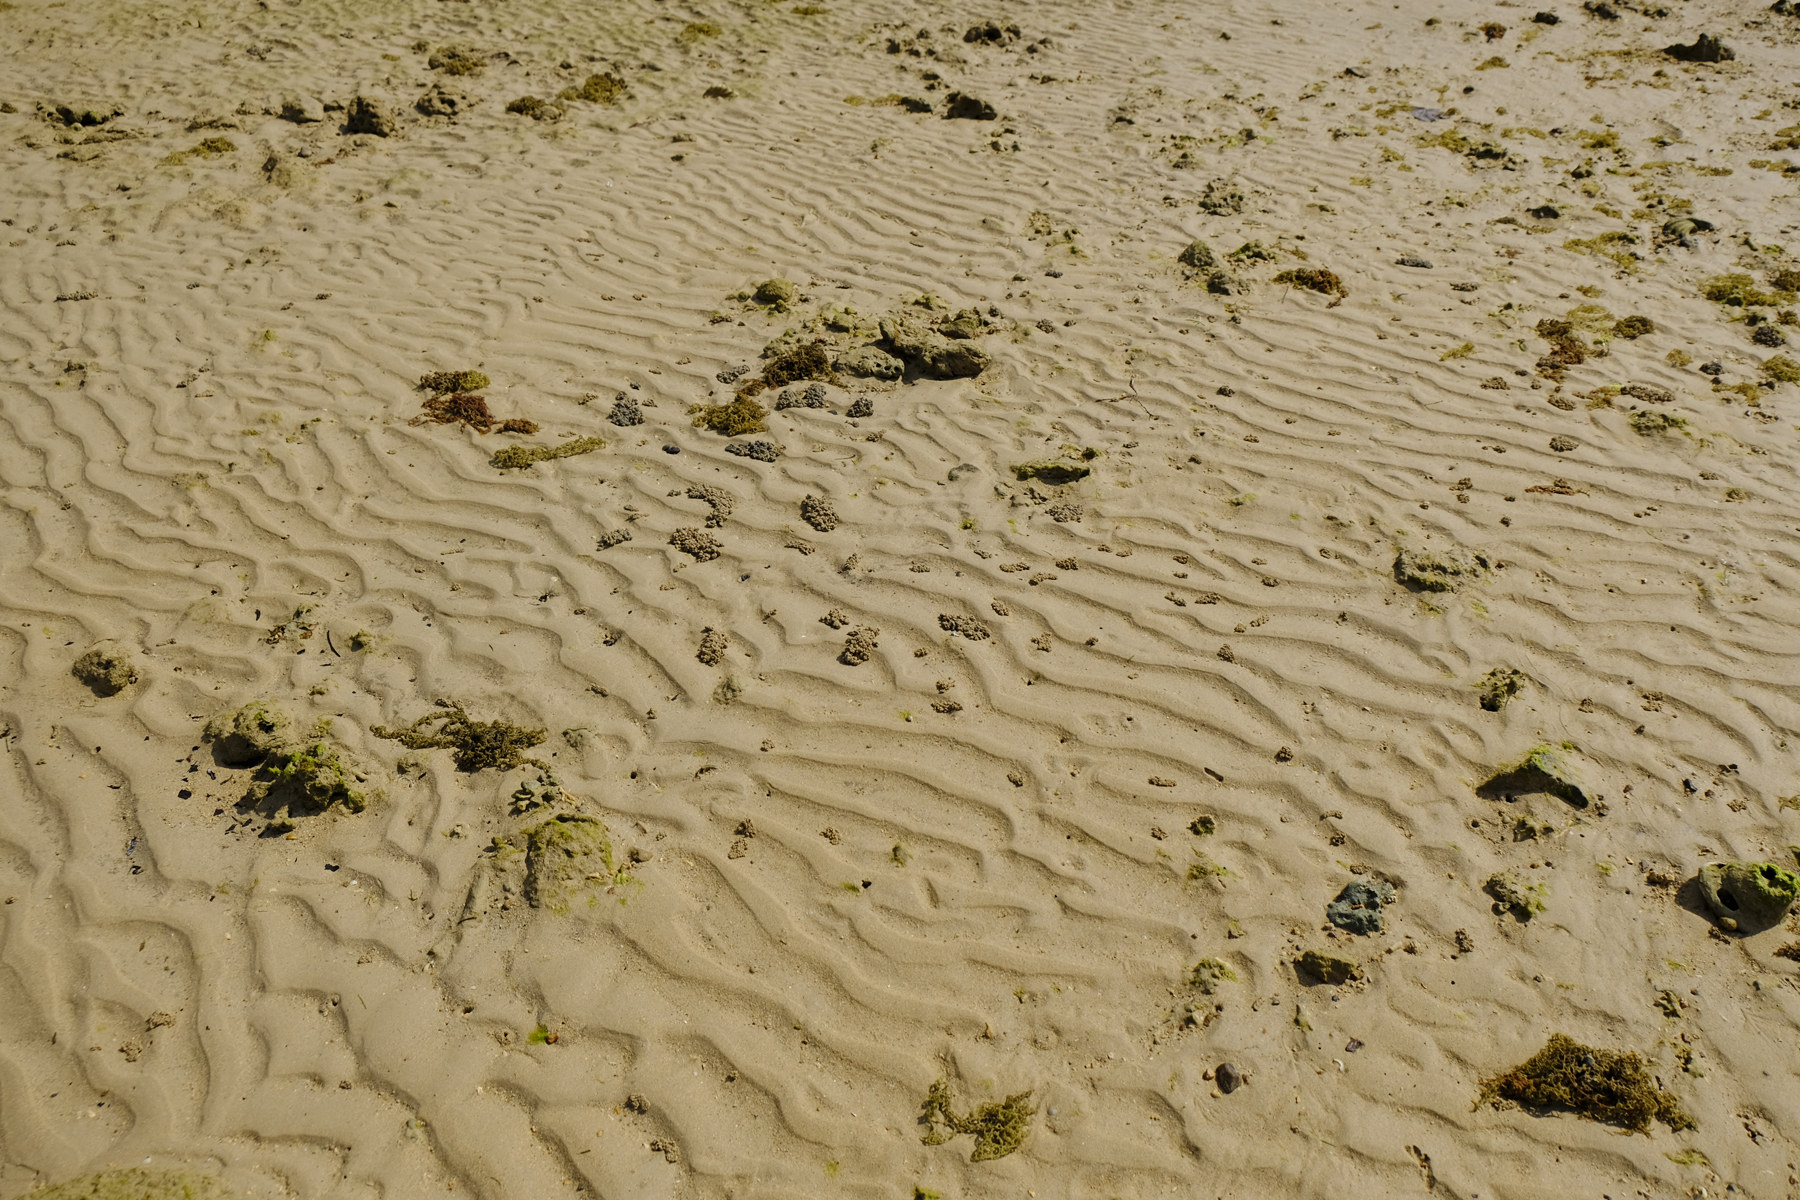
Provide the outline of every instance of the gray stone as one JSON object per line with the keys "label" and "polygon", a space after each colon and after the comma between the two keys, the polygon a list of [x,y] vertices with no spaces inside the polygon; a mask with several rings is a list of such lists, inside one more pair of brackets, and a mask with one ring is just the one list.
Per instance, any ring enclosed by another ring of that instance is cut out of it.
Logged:
{"label": "gray stone", "polygon": [[296,123],[316,123],[325,121],[325,113],[322,101],[312,96],[292,96],[283,99],[280,112],[281,118]]}
{"label": "gray stone", "polygon": [[1381,910],[1384,904],[1391,904],[1396,898],[1396,893],[1391,884],[1378,880],[1371,884],[1356,880],[1348,884],[1326,908],[1327,920],[1336,927],[1355,934],[1364,935],[1380,932],[1382,928]]}
{"label": "gray stone", "polygon": [[873,344],[868,344],[848,351],[837,359],[835,367],[838,372],[854,376],[887,380],[896,380],[904,373],[905,365],[900,359]]}

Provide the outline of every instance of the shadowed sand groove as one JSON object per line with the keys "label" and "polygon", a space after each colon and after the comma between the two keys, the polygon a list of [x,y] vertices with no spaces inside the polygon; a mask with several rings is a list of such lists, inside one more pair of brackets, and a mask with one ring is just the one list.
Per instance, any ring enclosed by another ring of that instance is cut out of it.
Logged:
{"label": "shadowed sand groove", "polygon": [[[0,5],[0,459],[0,1197],[127,1165],[213,1174],[242,1197],[1220,1196],[1792,1194],[1800,1007],[1790,927],[1728,937],[1679,884],[1712,859],[1792,860],[1795,782],[1795,384],[1760,387],[1791,301],[1733,310],[1701,298],[1701,279],[1793,269],[1795,178],[1770,146],[1792,136],[1796,17],[1708,0],[1601,15],[1378,5],[749,3],[46,4]],[[728,401],[772,340],[905,311],[925,321],[967,308],[983,318],[987,369],[960,381],[827,380],[825,406],[772,412],[770,462],[733,455],[688,409]],[[1480,1080],[1532,1055],[1552,1031],[1642,1054],[1699,1124],[1638,1139],[1577,1119],[1471,1108]],[[558,899],[531,873],[539,767],[469,772],[371,732],[412,722],[441,699],[547,733],[533,753],[611,840]],[[371,768],[368,810],[281,819],[238,807],[249,780],[201,739],[208,718],[268,697]],[[923,1146],[920,1101],[944,1077],[964,1108],[1030,1089],[1037,1113],[1018,1153],[972,1164],[968,1139]],[[1571,743],[1595,803],[1480,797],[1476,787],[1540,742]],[[535,434],[416,424],[425,372],[480,369],[490,412]],[[1378,876],[1400,889],[1378,935],[1339,935],[1321,916],[1347,882]],[[1408,590],[1399,552],[1479,549],[1491,568],[1453,593]],[[504,109],[606,73],[629,94],[540,122]],[[124,649],[138,679],[103,698],[69,672],[98,643]],[[1533,920],[1499,914],[1482,884],[1504,870],[1548,889]],[[1587,359],[1553,378],[1542,319],[1583,320]],[[1295,972],[1305,947],[1354,957],[1367,979],[1334,989]],[[599,437],[605,448],[502,471],[495,450]],[[1198,239],[1243,286],[1216,295],[1177,256]],[[396,115],[394,137],[339,132],[358,94]],[[1709,30],[1736,60],[1683,66],[1659,50]],[[1053,458],[1092,470],[1064,486],[1018,478],[1016,465]],[[1420,139],[1448,131],[1512,155],[1504,169]],[[1477,704],[1491,668],[1527,678],[1502,712]],[[1273,282],[1279,270],[1325,267],[1348,296]],[[452,119],[413,107],[434,83],[474,99]],[[950,91],[992,102],[998,121],[942,119]],[[473,50],[483,70],[454,78],[427,65],[448,44]],[[796,286],[787,314],[745,302],[771,276]],[[1718,226],[1682,249],[1659,231],[1686,212]],[[86,128],[45,118],[59,103],[119,114]],[[1189,975],[1206,958],[1236,976],[1206,994]],[[681,529],[717,538],[713,559],[678,550]],[[1225,1096],[1212,1072],[1229,1060],[1249,1081]],[[1645,412],[1677,414],[1684,428],[1638,433]],[[1650,317],[1653,335],[1612,336],[1625,315]],[[1019,38],[963,41],[990,20]]]}

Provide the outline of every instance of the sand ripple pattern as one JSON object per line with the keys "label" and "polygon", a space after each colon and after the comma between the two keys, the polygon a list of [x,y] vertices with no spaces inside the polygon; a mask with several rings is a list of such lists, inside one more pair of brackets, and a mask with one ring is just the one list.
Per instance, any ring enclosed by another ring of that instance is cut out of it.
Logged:
{"label": "sand ripple pattern", "polygon": [[[0,1192],[146,1160],[215,1170],[245,1195],[760,1196],[883,1194],[1098,1196],[1412,1194],[1430,1177],[1457,1195],[1675,1194],[1698,1178],[1664,1152],[1698,1146],[1719,1178],[1774,1197],[1794,1155],[1794,989],[1763,941],[1725,946],[1642,882],[1638,864],[1776,855],[1793,840],[1797,559],[1791,386],[1752,406],[1663,359],[1674,346],[1754,378],[1742,336],[1692,289],[1738,251],[1649,252],[1633,275],[1502,218],[1541,196],[1574,207],[1556,142],[1516,133],[1517,172],[1478,171],[1414,140],[1441,84],[1514,87],[1505,124],[1697,128],[1755,102],[1606,80],[1572,16],[1489,75],[1460,26],[1420,42],[1424,8],[1072,3],[1010,13],[1041,52],[963,44],[960,28],[991,13],[884,3],[517,5],[3,6],[5,227],[0,228],[0,726],[6,733],[0,812]],[[686,411],[824,303],[879,316],[926,293],[992,315],[979,380],[831,389],[830,408],[774,415],[775,463],[732,457]],[[643,861],[633,882],[559,915],[485,888],[517,775],[457,774],[441,752],[407,772],[370,725],[410,721],[439,697],[547,730],[553,769]],[[318,717],[389,777],[371,810],[260,839],[233,809],[242,781],[199,745],[207,716],[264,695]],[[1469,1108],[1477,1078],[1528,1056],[1551,1030],[1651,1050],[1703,1120],[1681,1140]],[[1632,380],[1673,388],[1688,432],[1644,438],[1618,405],[1548,407],[1532,324],[1581,303],[1578,282],[1663,331],[1571,370],[1565,395]],[[413,424],[421,372],[468,365],[491,376],[490,407],[542,426],[532,445],[603,435],[605,451],[502,473],[488,463],[502,436]],[[1371,982],[1339,992],[1298,981],[1290,963],[1343,883],[1377,871],[1403,889],[1386,933],[1356,945]],[[919,1142],[918,1103],[943,1075],[974,1101],[1032,1088],[1040,1111],[1025,1151],[986,1165]],[[1539,740],[1576,742],[1608,815],[1537,806],[1555,840],[1513,841],[1520,806],[1479,800],[1473,785]],[[1208,296],[1174,260],[1197,237],[1221,255],[1253,239],[1345,278],[1346,302],[1279,285],[1255,262],[1249,296]],[[1792,213],[1791,183],[1741,166],[1732,180],[1674,172],[1720,227],[1767,240]],[[359,139],[266,115],[291,94],[342,102],[362,90],[395,103],[404,136]],[[1394,578],[1397,551],[1478,546],[1496,569],[1459,594],[1415,595]],[[456,122],[410,111],[432,74],[416,41],[492,53]],[[540,123],[501,110],[604,69],[623,73],[633,97]],[[102,638],[136,653],[142,682],[101,700],[68,677],[71,659]],[[77,96],[122,109],[123,139],[58,138],[31,108]],[[1504,868],[1548,881],[1552,908],[1527,926],[1494,915],[1480,882]],[[993,100],[1001,122],[949,121],[866,100],[960,90]],[[667,543],[711,512],[696,486],[729,494],[718,559],[697,563]],[[1092,476],[1060,491],[1018,482],[1013,464],[1094,449]],[[806,297],[785,319],[728,298],[776,274]],[[1474,685],[1493,666],[1532,680],[1503,714],[1479,709]],[[1209,179],[1235,180],[1244,211],[1213,216],[1195,203]],[[1238,979],[1206,997],[1183,982],[1202,957],[1225,961]],[[821,533],[800,519],[803,496],[828,499],[842,523]],[[1253,1078],[1227,1099],[1206,1080],[1228,1058]],[[839,660],[855,628],[880,630],[869,662]],[[703,628],[729,639],[719,666],[695,660]],[[608,424],[615,394],[640,403],[642,426]],[[214,132],[236,151],[167,162]],[[316,636],[267,641],[299,609]],[[1690,1044],[1708,1069],[1689,1078],[1669,1055]],[[1699,995],[1678,1022],[1655,998]]]}

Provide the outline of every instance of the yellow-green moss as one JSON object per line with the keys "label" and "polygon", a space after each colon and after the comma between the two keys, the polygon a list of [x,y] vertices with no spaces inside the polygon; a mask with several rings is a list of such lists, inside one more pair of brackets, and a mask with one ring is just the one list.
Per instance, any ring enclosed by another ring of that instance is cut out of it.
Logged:
{"label": "yellow-green moss", "polygon": [[1335,273],[1323,267],[1284,270],[1274,277],[1274,282],[1290,284],[1325,294],[1341,297],[1348,297],[1347,287]]}
{"label": "yellow-green moss", "polygon": [[219,1181],[211,1177],[178,1170],[151,1170],[136,1167],[104,1172],[69,1181],[29,1193],[33,1200],[222,1200],[226,1193]]}
{"label": "yellow-green moss", "polygon": [[1590,1120],[1616,1125],[1635,1132],[1648,1133],[1652,1120],[1661,1120],[1675,1130],[1694,1126],[1694,1121],[1675,1098],[1656,1084],[1638,1053],[1612,1051],[1583,1045],[1557,1032],[1535,1056],[1510,1070],[1481,1081],[1477,1108],[1480,1104],[1517,1105],[1526,1109],[1571,1111]]}
{"label": "yellow-green moss", "polygon": [[455,764],[460,771],[475,771],[487,768],[507,770],[529,762],[542,766],[523,752],[545,741],[546,731],[502,721],[482,722],[471,720],[460,703],[439,700],[440,711],[426,714],[408,726],[398,730],[376,725],[370,731],[379,738],[395,740],[412,749],[446,748],[452,750]]}
{"label": "yellow-green moss", "polygon": [[432,372],[422,375],[416,389],[432,392],[436,394],[473,392],[490,386],[490,379],[483,372],[472,370]]}
{"label": "yellow-green moss", "polygon": [[610,884],[618,881],[607,827],[596,818],[577,814],[562,814],[524,831],[526,846],[525,896],[530,906],[566,913],[576,895],[595,883]]}
{"label": "yellow-green moss", "polygon": [[606,443],[602,437],[595,436],[568,441],[554,447],[534,447],[512,446],[499,450],[492,456],[491,465],[501,469],[515,469],[528,467],[538,462],[563,458],[587,453],[604,448]]}
{"label": "yellow-green moss", "polygon": [[952,1097],[947,1081],[941,1079],[932,1084],[921,1110],[921,1121],[929,1127],[921,1139],[925,1145],[940,1145],[957,1135],[972,1134],[976,1139],[970,1162],[981,1162],[1009,1155],[1021,1147],[1029,1133],[1030,1119],[1038,1109],[1029,1103],[1031,1091],[1008,1095],[1003,1102],[982,1104],[965,1116],[957,1116],[952,1107]]}
{"label": "yellow-green moss", "polygon": [[733,436],[764,431],[769,410],[747,395],[741,395],[727,404],[697,406],[693,411],[693,425],[728,436]]}

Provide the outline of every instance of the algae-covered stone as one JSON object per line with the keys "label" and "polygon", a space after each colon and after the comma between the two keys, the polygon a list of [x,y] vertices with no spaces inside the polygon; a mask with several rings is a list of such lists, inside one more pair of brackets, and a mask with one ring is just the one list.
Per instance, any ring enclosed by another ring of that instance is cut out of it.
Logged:
{"label": "algae-covered stone", "polygon": [[524,831],[526,846],[525,896],[531,907],[566,913],[574,897],[593,882],[611,883],[615,875],[610,838],[605,825],[595,817],[565,813]]}
{"label": "algae-covered stone", "polygon": [[366,805],[365,774],[347,762],[342,750],[327,739],[317,738],[305,742],[281,747],[270,754],[264,768],[245,795],[245,802],[254,805],[267,805],[293,813],[319,812],[340,803],[351,812],[361,812]]}
{"label": "algae-covered stone", "polygon": [[1458,547],[1448,547],[1443,549],[1403,548],[1398,553],[1394,569],[1397,580],[1410,588],[1439,593],[1453,591],[1466,582],[1484,575],[1492,566],[1485,552]]}
{"label": "algae-covered stone", "polygon": [[972,308],[965,308],[940,325],[938,331],[943,335],[952,339],[966,340],[975,337],[985,331],[986,323],[978,312]]}
{"label": "algae-covered stone", "polygon": [[1218,267],[1218,260],[1209,246],[1204,241],[1194,240],[1178,255],[1178,262],[1196,272],[1209,272]]}
{"label": "algae-covered stone", "polygon": [[1339,928],[1355,934],[1364,935],[1380,932],[1382,928],[1382,905],[1394,903],[1396,892],[1392,885],[1380,879],[1372,883],[1354,881],[1344,887],[1337,897],[1326,906],[1327,921]]}
{"label": "algae-covered stone", "polygon": [[774,278],[761,282],[750,297],[755,304],[785,313],[789,310],[798,297],[798,291],[794,284],[782,278]]}
{"label": "algae-covered stone", "polygon": [[253,701],[232,712],[214,717],[204,728],[204,738],[214,743],[218,760],[227,765],[238,766],[259,763],[288,743],[292,719],[277,705],[268,701]]}
{"label": "algae-covered stone", "polygon": [[121,648],[100,644],[79,657],[72,666],[71,673],[79,681],[100,696],[113,696],[137,681],[138,674],[128,655]]}
{"label": "algae-covered stone", "polygon": [[1571,757],[1576,748],[1570,742],[1559,745],[1541,744],[1535,746],[1517,763],[1499,770],[1477,789],[1478,794],[1491,798],[1534,793],[1542,793],[1554,796],[1577,808],[1586,809],[1591,800]]}
{"label": "algae-covered stone", "polygon": [[1535,915],[1544,911],[1546,906],[1544,898],[1548,889],[1541,883],[1526,883],[1510,872],[1493,874],[1484,884],[1484,889],[1496,902],[1496,911],[1509,910],[1521,921],[1528,921]]}
{"label": "algae-covered stone", "polygon": [[1747,933],[1769,928],[1779,923],[1800,893],[1800,876],[1771,862],[1739,862],[1709,863],[1699,871],[1700,889],[1707,904],[1720,918],[1735,922],[1738,929]]}
{"label": "algae-covered stone", "polygon": [[1322,983],[1333,985],[1339,985],[1363,979],[1363,970],[1354,961],[1317,950],[1310,949],[1303,952],[1296,961],[1297,968],[1304,974]]}
{"label": "algae-covered stone", "polygon": [[836,360],[835,368],[838,372],[859,377],[886,380],[898,380],[905,372],[905,362],[871,343],[850,350]]}

